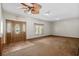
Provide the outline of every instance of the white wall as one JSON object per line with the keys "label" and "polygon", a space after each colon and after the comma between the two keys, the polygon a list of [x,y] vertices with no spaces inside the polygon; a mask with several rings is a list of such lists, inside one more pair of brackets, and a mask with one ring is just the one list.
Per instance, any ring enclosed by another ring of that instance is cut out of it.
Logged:
{"label": "white wall", "polygon": [[61,36],[74,37],[79,38],[79,19],[77,18],[73,18],[71,19],[64,20],[53,22],[52,25],[52,35],[57,35]]}
{"label": "white wall", "polygon": [[[77,18],[73,19],[69,20],[71,19],[67,20],[65,20],[53,22],[52,23],[50,22],[44,21],[37,19],[29,17],[22,17],[8,12],[3,11],[4,20],[5,19],[16,20],[16,18],[17,18],[17,21],[26,21],[27,23],[26,27],[27,25],[26,29],[27,31],[26,35],[27,33],[27,39],[38,37],[48,35],[52,35],[50,34],[55,35],[64,36],[71,37],[75,37],[79,38],[79,19],[75,19]],[[37,23],[44,24],[44,34],[42,35],[38,35],[40,36],[36,35],[35,34],[34,23]],[[4,30],[5,32],[5,28],[6,28],[4,25]],[[20,17],[18,19],[16,16]]]}
{"label": "white wall", "polygon": [[35,32],[34,23],[44,24],[44,34],[43,35],[39,35],[39,36],[43,36],[50,35],[50,23],[45,21],[41,21],[36,19],[31,18],[27,20],[27,27],[28,25],[27,30],[28,35],[27,35],[29,38],[38,37],[38,35],[35,35]]}
{"label": "white wall", "polygon": [[0,21],[1,19],[1,3],[0,5]]}
{"label": "white wall", "polygon": [[[27,25],[26,24],[27,35],[27,39],[38,37],[48,35],[50,35],[50,23],[46,21],[44,21],[37,19],[29,17],[24,17],[24,18],[18,15],[15,15],[8,12],[3,11],[4,19],[16,20],[16,16],[20,17],[19,18],[19,19],[17,17],[18,22],[20,20],[21,21],[26,21]],[[34,23],[44,24],[44,34],[42,35],[38,35],[40,36],[36,35],[35,34]]]}
{"label": "white wall", "polygon": [[3,33],[3,20],[2,15],[2,11],[1,2],[0,4],[0,37],[2,37]]}
{"label": "white wall", "polygon": [[1,36],[1,3],[0,5],[0,38]]}

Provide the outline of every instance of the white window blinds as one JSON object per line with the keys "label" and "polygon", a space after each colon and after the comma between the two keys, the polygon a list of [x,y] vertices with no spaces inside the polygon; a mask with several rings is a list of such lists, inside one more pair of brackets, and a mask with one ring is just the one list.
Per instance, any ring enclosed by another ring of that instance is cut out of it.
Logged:
{"label": "white window blinds", "polygon": [[43,34],[44,30],[44,25],[42,24],[36,24],[35,22],[35,34]]}

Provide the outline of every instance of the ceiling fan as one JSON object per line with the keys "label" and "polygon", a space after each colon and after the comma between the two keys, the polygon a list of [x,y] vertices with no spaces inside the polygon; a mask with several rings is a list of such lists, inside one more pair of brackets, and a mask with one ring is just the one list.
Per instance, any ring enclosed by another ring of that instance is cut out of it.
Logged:
{"label": "ceiling fan", "polygon": [[24,11],[25,12],[31,12],[33,14],[39,14],[41,7],[41,5],[37,3],[29,3],[31,4],[25,3],[21,3],[22,7],[22,8]]}

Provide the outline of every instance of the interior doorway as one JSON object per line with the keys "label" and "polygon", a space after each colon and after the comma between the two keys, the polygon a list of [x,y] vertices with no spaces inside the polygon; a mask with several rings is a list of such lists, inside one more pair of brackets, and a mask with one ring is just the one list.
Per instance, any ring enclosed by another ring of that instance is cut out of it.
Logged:
{"label": "interior doorway", "polygon": [[6,43],[8,44],[17,42],[21,41],[25,41],[26,39],[26,22],[19,21],[7,20],[6,21]]}

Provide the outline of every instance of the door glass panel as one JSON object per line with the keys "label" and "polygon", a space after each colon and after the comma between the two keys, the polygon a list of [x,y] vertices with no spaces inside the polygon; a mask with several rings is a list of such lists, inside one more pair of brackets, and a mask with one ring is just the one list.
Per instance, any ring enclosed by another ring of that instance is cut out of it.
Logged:
{"label": "door glass panel", "polygon": [[20,33],[21,27],[20,29],[20,24],[16,24],[15,27],[15,33],[18,34]]}
{"label": "door glass panel", "polygon": [[7,25],[7,32],[10,33],[12,29],[12,25],[11,22],[8,22]]}
{"label": "door glass panel", "polygon": [[25,32],[26,31],[25,27],[26,29],[25,24],[23,24],[22,28],[23,26],[22,31]]}

